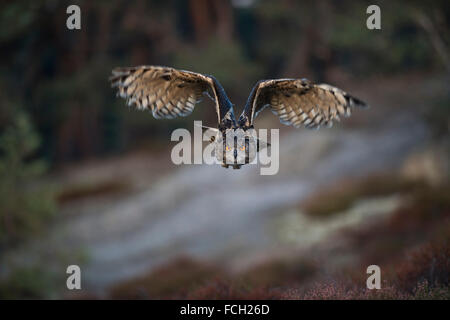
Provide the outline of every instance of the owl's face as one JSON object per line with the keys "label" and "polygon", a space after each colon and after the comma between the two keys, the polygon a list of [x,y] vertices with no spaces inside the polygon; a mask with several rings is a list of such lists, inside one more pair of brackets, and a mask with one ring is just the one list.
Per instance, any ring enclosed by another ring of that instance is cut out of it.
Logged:
{"label": "owl's face", "polygon": [[239,165],[251,163],[255,159],[257,151],[257,142],[256,131],[253,129],[245,130],[238,128],[236,129],[227,129],[223,132],[219,132],[215,140],[215,152],[217,160],[223,164],[228,165]]}

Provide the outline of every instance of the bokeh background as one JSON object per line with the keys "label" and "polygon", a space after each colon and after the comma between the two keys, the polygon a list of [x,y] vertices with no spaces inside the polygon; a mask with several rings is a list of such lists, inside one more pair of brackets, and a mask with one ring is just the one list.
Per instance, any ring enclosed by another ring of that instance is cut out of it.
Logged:
{"label": "bokeh background", "polygon": [[[1,1],[0,17],[0,299],[43,298],[117,298],[136,299],[189,298],[360,299],[370,298],[449,299],[450,249],[449,134],[450,120],[449,70],[450,16],[449,1],[375,1],[381,8],[382,30],[366,29],[366,9],[373,1],[210,0],[24,1]],[[211,101],[202,102],[189,117],[172,120],[154,120],[150,114],[130,110],[115,94],[107,80],[113,66],[166,65],[214,75],[220,80],[239,113],[253,84],[261,78],[296,77],[333,84],[368,102],[372,108],[358,111],[332,128],[315,131],[285,127],[269,112],[258,117],[257,128],[280,128],[280,172],[274,176],[260,176],[258,166],[247,166],[238,171],[209,165],[174,166],[170,159],[170,133],[177,127],[193,131],[194,119],[214,127],[215,117]],[[66,289],[66,266],[78,264],[82,271],[82,291],[71,291]],[[382,290],[366,290],[366,268],[373,263],[382,269]],[[82,16],[82,30],[66,29],[66,7],[78,3]]]}

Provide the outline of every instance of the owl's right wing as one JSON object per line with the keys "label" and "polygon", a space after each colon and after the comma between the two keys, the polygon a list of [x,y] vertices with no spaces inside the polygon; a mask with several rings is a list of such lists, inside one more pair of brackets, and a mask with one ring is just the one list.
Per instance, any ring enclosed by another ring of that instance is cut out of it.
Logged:
{"label": "owl's right wing", "polygon": [[112,75],[109,79],[112,87],[118,87],[118,96],[126,99],[129,106],[133,105],[142,110],[150,110],[155,118],[173,118],[179,116],[186,116],[192,113],[195,105],[200,102],[203,95],[214,97],[218,118],[220,123],[220,115],[216,92],[215,80],[211,77],[197,73],[167,67],[157,66],[138,66],[140,67],[121,68],[117,68],[112,71]]}
{"label": "owl's right wing", "polygon": [[251,92],[244,110],[239,119],[239,123],[245,127],[252,127],[257,115],[266,107],[270,107],[271,111],[278,116],[283,124],[290,125],[298,127],[302,125],[308,128],[317,128],[323,125],[331,126],[334,120],[339,121],[340,116],[350,116],[352,108],[357,107],[363,108],[367,106],[364,102],[342,90],[327,84],[315,84],[306,79],[276,79],[272,80],[263,80],[258,82],[254,87]]}

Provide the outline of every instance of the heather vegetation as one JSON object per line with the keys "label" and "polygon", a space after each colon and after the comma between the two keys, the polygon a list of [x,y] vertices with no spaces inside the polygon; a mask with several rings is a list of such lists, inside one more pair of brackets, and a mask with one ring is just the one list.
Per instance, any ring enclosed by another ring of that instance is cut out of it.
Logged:
{"label": "heather vegetation", "polygon": [[[350,252],[357,257],[351,261],[330,272],[327,265],[333,260],[332,256],[320,256],[313,252],[303,252],[301,258],[268,261],[238,274],[229,274],[220,268],[193,261],[176,261],[160,268],[171,275],[162,276],[162,272],[156,271],[145,277],[116,286],[111,293],[111,298],[151,298],[224,299],[443,299],[450,299],[449,281],[450,267],[450,199],[446,190],[423,187],[420,191],[415,191],[410,202],[392,213],[389,218],[366,227],[359,227],[343,231],[341,235],[346,244],[339,253],[344,255]],[[380,264],[383,282],[380,290],[367,290],[365,268],[372,263]],[[181,281],[165,282],[160,279],[174,279],[175,274]]]}

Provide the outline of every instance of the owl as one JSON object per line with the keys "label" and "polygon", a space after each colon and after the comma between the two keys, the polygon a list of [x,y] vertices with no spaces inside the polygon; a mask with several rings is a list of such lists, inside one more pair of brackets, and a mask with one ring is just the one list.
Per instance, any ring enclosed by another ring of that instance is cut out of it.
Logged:
{"label": "owl", "polygon": [[231,166],[236,169],[240,168],[243,164],[250,163],[261,148],[267,146],[264,142],[259,141],[255,133],[254,124],[256,118],[264,109],[268,108],[280,119],[281,123],[295,127],[318,128],[322,126],[332,127],[334,121],[339,121],[341,116],[349,117],[353,108],[363,108],[367,107],[366,103],[342,90],[327,84],[315,84],[306,79],[281,79],[259,80],[252,89],[241,114],[237,120],[235,116],[233,106],[220,82],[213,76],[161,66],[139,66],[134,67],[114,69],[109,79],[112,87],[118,90],[117,95],[126,99],[129,106],[134,106],[140,110],[150,110],[153,116],[158,119],[165,118],[167,119],[189,115],[197,104],[206,96],[214,102],[217,119],[217,128],[208,128],[215,131],[216,135],[211,138],[212,142],[216,144],[216,150],[221,150],[216,155],[224,167]]}

